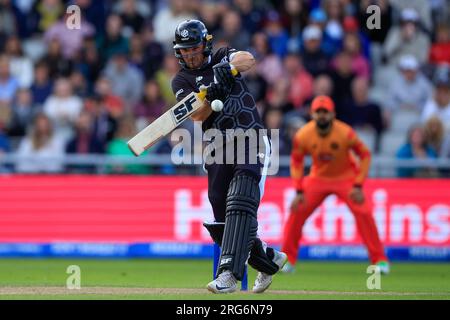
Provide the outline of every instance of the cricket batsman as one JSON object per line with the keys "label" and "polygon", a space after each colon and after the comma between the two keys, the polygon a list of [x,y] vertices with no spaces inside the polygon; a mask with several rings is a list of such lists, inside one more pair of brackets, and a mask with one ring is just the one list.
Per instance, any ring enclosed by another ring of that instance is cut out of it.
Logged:
{"label": "cricket batsman", "polygon": [[[211,225],[207,227],[214,242],[221,246],[221,253],[216,278],[207,285],[207,289],[214,293],[231,293],[237,290],[237,281],[242,279],[246,262],[258,271],[252,292],[259,293],[265,291],[272,282],[272,275],[279,271],[287,260],[287,255],[267,246],[257,235],[258,224],[257,219],[257,211],[263,194],[265,178],[270,156],[270,140],[265,136],[258,152],[245,143],[244,149],[237,149],[236,153],[245,153],[245,163],[236,162],[236,154],[232,163],[204,163],[208,174],[208,196],[213,210],[215,221],[222,224],[222,228],[217,228]],[[235,129],[259,131],[263,126],[256,109],[255,102],[240,74],[234,76],[232,70],[243,72],[255,66],[255,59],[249,52],[241,51],[226,47],[218,49],[214,54],[212,50],[212,37],[202,22],[197,20],[186,20],[178,25],[175,32],[174,52],[182,67],[172,82],[172,88],[177,100],[181,100],[193,91],[198,92],[200,86],[207,86],[206,98],[202,107],[190,116],[193,121],[202,121],[202,130],[215,129],[226,135],[226,130]],[[217,113],[212,110],[211,103],[216,100],[223,101],[223,109]],[[227,141],[225,136],[223,144]]]}
{"label": "cricket batsman", "polygon": [[[380,267],[380,272],[384,274],[389,273],[389,264],[384,252],[372,214],[363,191],[363,184],[369,170],[371,154],[369,150],[359,138],[351,127],[335,118],[335,108],[333,100],[327,96],[318,96],[312,101],[311,108],[312,120],[299,130],[294,137],[291,158],[291,174],[297,194],[292,202],[288,219],[284,227],[282,249],[288,256],[288,263],[283,267],[283,272],[290,272],[294,271],[303,226],[308,218],[328,195],[334,194],[346,203],[355,217],[357,228],[368,250],[370,261]],[[312,163],[309,177],[304,178],[304,158],[307,154],[311,155]],[[360,159],[357,163],[354,154]]]}

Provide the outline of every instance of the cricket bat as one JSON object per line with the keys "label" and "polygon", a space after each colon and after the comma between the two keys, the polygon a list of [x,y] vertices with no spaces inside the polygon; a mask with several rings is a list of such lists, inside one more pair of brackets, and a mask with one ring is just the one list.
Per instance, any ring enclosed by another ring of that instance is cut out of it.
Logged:
{"label": "cricket bat", "polygon": [[[192,92],[150,124],[131,139],[127,143],[130,150],[137,156],[141,154],[161,139],[170,133],[203,105],[204,100],[206,95],[207,87],[203,86],[198,93]],[[235,77],[238,73],[237,70],[233,68],[232,72]]]}
{"label": "cricket bat", "polygon": [[170,133],[192,114],[202,106],[206,95],[206,86],[205,89],[201,89],[199,93],[192,92],[159,117],[127,142],[128,146],[137,157],[161,139]]}

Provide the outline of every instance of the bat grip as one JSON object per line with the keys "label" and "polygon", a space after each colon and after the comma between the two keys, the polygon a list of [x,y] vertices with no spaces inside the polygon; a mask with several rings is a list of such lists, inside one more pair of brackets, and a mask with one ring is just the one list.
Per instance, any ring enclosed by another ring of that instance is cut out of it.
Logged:
{"label": "bat grip", "polygon": [[[201,85],[199,88],[199,92],[197,95],[199,99],[204,100],[206,97],[206,95],[208,87],[204,85]],[[230,64],[231,68],[232,75],[236,77],[237,76],[239,72],[234,66]],[[214,82],[217,83],[215,76],[214,78]]]}

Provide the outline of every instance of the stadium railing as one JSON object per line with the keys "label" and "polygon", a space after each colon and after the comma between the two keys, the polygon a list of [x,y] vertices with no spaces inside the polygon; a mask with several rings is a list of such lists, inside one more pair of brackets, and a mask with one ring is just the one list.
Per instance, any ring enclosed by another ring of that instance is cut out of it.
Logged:
{"label": "stadium railing", "polygon": [[[206,174],[203,170],[202,166],[198,160],[194,163],[173,164],[171,154],[151,154],[140,157],[126,156],[98,155],[94,154],[84,155],[67,155],[60,157],[53,157],[39,158],[32,156],[26,157],[12,153],[8,154],[0,154],[0,172],[5,173],[15,173],[14,166],[22,161],[31,161],[36,164],[41,161],[46,163],[51,162],[57,162],[61,164],[66,168],[69,166],[89,166],[94,168],[93,173],[101,174],[108,173],[108,167],[120,165],[146,165],[156,168],[169,165],[174,167],[176,174],[185,173],[189,174],[202,175]],[[450,159],[445,158],[431,159],[398,159],[390,157],[373,156],[369,175],[372,177],[395,177],[398,169],[406,168],[427,169],[432,169],[445,172],[443,177],[445,176],[449,177],[450,165]],[[285,176],[289,174],[290,156],[280,156],[278,161],[279,169],[277,176]],[[305,163],[307,168],[311,165],[311,160],[307,157]],[[178,172],[180,168],[186,169]],[[65,171],[57,173],[64,173]]]}

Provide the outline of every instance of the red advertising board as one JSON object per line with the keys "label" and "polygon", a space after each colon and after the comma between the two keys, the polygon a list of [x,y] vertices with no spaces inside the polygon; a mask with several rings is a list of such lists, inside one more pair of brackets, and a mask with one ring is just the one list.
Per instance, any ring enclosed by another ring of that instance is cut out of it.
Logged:
{"label": "red advertising board", "polygon": [[[98,242],[131,243],[165,241],[210,243],[210,238],[201,225],[204,220],[214,220],[207,195],[207,182],[205,177],[107,176],[1,176],[0,181],[0,243]],[[370,179],[365,186],[367,197],[372,202],[373,212],[382,240],[386,245],[405,246],[413,245],[450,246],[450,180],[422,180]],[[352,215],[344,204],[333,196],[329,196],[308,221],[305,226],[302,244],[361,244]],[[289,178],[267,178],[265,193],[259,211],[259,232],[262,238],[274,244],[280,244],[283,224],[288,214],[289,205],[294,193]]]}

